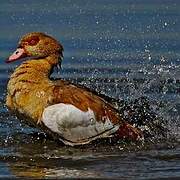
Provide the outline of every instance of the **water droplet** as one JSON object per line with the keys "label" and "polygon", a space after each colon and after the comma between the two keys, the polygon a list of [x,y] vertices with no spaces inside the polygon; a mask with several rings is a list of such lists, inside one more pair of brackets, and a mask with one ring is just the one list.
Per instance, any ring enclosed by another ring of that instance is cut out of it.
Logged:
{"label": "water droplet", "polygon": [[149,55],[148,58],[150,61],[152,59],[151,55]]}

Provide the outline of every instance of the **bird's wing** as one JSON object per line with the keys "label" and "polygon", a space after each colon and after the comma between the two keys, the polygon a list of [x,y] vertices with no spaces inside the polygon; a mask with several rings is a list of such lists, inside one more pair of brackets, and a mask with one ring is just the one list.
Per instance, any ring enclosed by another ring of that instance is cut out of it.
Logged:
{"label": "bird's wing", "polygon": [[66,81],[62,81],[57,83],[59,84],[54,86],[53,95],[54,95],[53,104],[56,103],[60,103],[71,104],[78,108],[79,109],[85,112],[89,110],[87,109],[92,109],[93,111],[96,115],[97,120],[100,121],[104,118],[101,117],[107,116],[114,124],[119,124],[123,121],[120,115],[118,110],[112,105],[110,100],[113,100],[110,98],[107,97],[109,96],[102,95],[85,87],[79,86],[81,85],[76,85]]}
{"label": "bird's wing", "polygon": [[45,125],[52,131],[60,135],[61,139],[66,144],[72,145],[77,144],[84,144],[101,137],[107,137],[118,131],[121,138],[122,137],[129,138],[133,139],[136,135],[136,139],[140,133],[137,129],[126,123],[121,117],[117,110],[113,107],[107,101],[93,93],[83,88],[78,87],[73,84],[67,83],[63,81],[57,85],[55,85],[53,91],[53,96],[52,100],[51,105],[46,108],[43,113],[42,120]]}

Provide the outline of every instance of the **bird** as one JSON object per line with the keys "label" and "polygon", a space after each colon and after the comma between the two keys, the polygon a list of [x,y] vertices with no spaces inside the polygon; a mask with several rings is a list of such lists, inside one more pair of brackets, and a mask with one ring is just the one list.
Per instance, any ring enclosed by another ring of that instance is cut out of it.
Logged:
{"label": "bird", "polygon": [[22,36],[15,51],[6,61],[7,64],[19,60],[23,60],[21,64],[17,67],[11,75],[7,84],[7,89],[6,104],[10,112],[15,113],[19,119],[23,119],[26,123],[34,126],[40,129],[54,138],[59,140],[66,145],[74,146],[87,144],[95,140],[111,137],[117,138],[121,140],[127,139],[133,141],[139,141],[143,139],[143,134],[141,130],[127,122],[112,102],[108,96],[99,93],[87,87],[62,79],[52,79],[51,76],[54,68],[61,64],[63,57],[63,53],[64,49],[60,42],[51,36],[41,32],[31,32]]}

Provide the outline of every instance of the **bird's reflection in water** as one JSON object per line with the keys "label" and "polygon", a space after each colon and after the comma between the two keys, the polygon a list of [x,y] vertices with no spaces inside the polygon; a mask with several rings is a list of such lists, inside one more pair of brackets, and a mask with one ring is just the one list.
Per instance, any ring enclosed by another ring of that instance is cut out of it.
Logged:
{"label": "bird's reflection in water", "polygon": [[11,165],[13,164],[10,165],[11,172],[17,177],[34,178],[43,178],[50,177],[48,178],[59,177],[64,178],[77,177],[75,178],[82,177],[101,177],[98,173],[94,171],[90,172],[85,170],[77,169],[71,169],[67,167],[52,168],[42,167],[37,165],[33,166],[28,166],[24,164],[15,163],[15,164]]}
{"label": "bird's reflection in water", "polygon": [[[16,177],[38,178],[42,178],[51,177],[49,178],[58,177],[66,178],[71,177],[103,177],[100,173],[94,170],[91,171],[90,169],[87,170],[88,166],[93,166],[97,157],[97,164],[100,159],[100,155],[102,156],[101,150],[99,152],[95,152],[95,148],[89,148],[91,145],[84,147],[68,147],[60,144],[51,140],[46,137],[43,138],[43,134],[33,133],[35,134],[23,135],[27,137],[21,139],[28,139],[28,142],[21,142],[14,144],[16,152],[14,156],[13,155],[9,155],[4,159],[11,173]],[[104,148],[105,147],[100,147],[100,149]]]}
{"label": "bird's reflection in water", "polygon": [[17,162],[18,163],[15,163],[9,164],[10,170],[13,175],[15,175],[15,177],[22,177],[37,178],[42,178],[46,177],[46,173],[44,168],[36,166],[27,166],[27,164],[23,164],[22,162],[22,164]]}

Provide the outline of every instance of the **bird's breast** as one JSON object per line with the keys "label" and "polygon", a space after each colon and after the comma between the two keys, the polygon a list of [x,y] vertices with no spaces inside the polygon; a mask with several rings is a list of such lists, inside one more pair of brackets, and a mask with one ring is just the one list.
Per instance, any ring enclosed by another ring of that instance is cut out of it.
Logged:
{"label": "bird's breast", "polygon": [[46,82],[44,82],[43,78],[40,82],[37,81],[32,78],[28,78],[27,74],[24,74],[24,76],[13,78],[15,77],[13,74],[9,81],[8,86],[8,93],[6,103],[8,107],[12,110],[17,111],[23,114],[28,116],[37,121],[41,116],[43,110],[47,105],[50,100],[52,95],[51,86]]}

